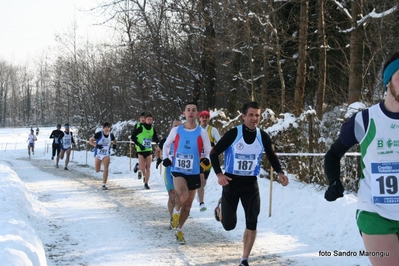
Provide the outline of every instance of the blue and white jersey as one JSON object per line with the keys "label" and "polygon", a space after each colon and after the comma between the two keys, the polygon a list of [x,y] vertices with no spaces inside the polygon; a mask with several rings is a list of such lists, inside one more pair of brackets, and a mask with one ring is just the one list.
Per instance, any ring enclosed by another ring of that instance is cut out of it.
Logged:
{"label": "blue and white jersey", "polygon": [[38,140],[37,139],[35,135],[33,134],[29,134],[28,138],[29,144],[34,144],[34,141]]}
{"label": "blue and white jersey", "polygon": [[251,144],[245,143],[242,133],[243,129],[242,125],[237,126],[237,134],[236,138],[232,144],[225,150],[224,167],[226,173],[242,176],[257,176],[260,172],[260,164],[264,150],[260,130],[259,128],[256,128],[256,136],[255,141]]}
{"label": "blue and white jersey", "polygon": [[174,151],[171,172],[178,172],[187,175],[196,175],[200,173],[200,162],[201,154],[203,147],[203,141],[201,133],[203,129],[199,126],[192,130],[186,130],[182,124],[181,126],[177,127],[177,130],[173,145],[174,146],[173,151]]}
{"label": "blue and white jersey", "polygon": [[101,156],[109,156],[110,154],[110,150],[112,142],[111,134],[110,132],[108,136],[105,136],[103,131],[101,131],[101,135],[99,139],[96,139],[96,143],[97,145],[101,145],[103,146],[101,150],[97,147],[95,147],[94,152],[94,156],[100,155]]}

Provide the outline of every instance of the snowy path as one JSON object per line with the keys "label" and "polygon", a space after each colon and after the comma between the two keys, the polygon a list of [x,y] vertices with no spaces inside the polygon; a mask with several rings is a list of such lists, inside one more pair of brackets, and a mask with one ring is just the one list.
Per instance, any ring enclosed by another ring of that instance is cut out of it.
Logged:
{"label": "snowy path", "polygon": [[[214,221],[205,223],[198,221],[194,217],[190,217],[183,228],[187,244],[182,246],[177,244],[172,230],[168,229],[169,218],[166,207],[166,202],[162,205],[152,199],[166,196],[166,192],[154,189],[148,190],[143,190],[141,181],[131,178],[117,178],[117,173],[111,173],[112,177],[108,184],[111,189],[107,191],[100,190],[100,174],[96,175],[93,169],[93,175],[87,174],[87,167],[71,162],[69,171],[54,168],[52,160],[30,160],[22,159],[9,161],[13,169],[38,200],[36,208],[41,210],[41,221],[34,225],[40,236],[46,251],[48,265],[142,265],[144,260],[150,265],[183,265],[237,265],[242,251],[242,241],[232,241],[229,233],[224,231],[220,225]],[[294,265],[294,262],[266,252],[267,247],[263,247],[255,244],[251,258],[251,265]],[[32,172],[41,174],[33,177]]]}

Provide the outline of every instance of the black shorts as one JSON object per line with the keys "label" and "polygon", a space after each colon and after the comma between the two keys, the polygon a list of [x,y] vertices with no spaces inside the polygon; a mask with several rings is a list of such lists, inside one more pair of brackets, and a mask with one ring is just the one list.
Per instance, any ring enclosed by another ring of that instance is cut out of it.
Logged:
{"label": "black shorts", "polygon": [[61,148],[61,146],[62,145],[53,143],[52,146],[52,156],[54,157],[55,155],[59,156]]}
{"label": "black shorts", "polygon": [[138,152],[138,155],[140,155],[144,157],[145,158],[152,155],[152,152],[150,151],[146,151],[144,152]]}
{"label": "black shorts", "polygon": [[201,187],[201,179],[199,174],[195,175],[187,175],[177,172],[171,172],[171,173],[174,178],[179,177],[181,177],[185,179],[187,183],[188,189],[189,190],[195,190]]}
{"label": "black shorts", "polygon": [[256,177],[245,177],[247,176],[239,177],[235,176],[233,177],[227,174],[228,176],[233,178],[227,186],[223,186],[222,201],[222,222],[224,229],[228,231],[233,229],[236,227],[237,219],[237,208],[240,200],[245,213],[246,228],[250,230],[256,230],[257,228],[258,216],[260,212],[260,200],[259,189]]}

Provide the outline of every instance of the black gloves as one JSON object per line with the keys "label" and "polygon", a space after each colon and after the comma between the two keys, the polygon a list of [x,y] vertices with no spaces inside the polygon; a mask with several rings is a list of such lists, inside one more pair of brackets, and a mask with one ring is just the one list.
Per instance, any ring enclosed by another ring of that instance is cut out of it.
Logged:
{"label": "black gloves", "polygon": [[113,144],[112,149],[116,150],[117,145],[115,144]]}
{"label": "black gloves", "polygon": [[140,144],[137,144],[137,146],[141,149],[139,150],[143,150],[142,151],[146,149],[144,145]]}
{"label": "black gloves", "polygon": [[325,194],[324,198],[328,201],[335,201],[337,198],[342,197],[343,197],[344,188],[340,180],[336,180],[338,181],[335,181],[330,185],[325,193]]}
{"label": "black gloves", "polygon": [[163,160],[163,166],[167,167],[172,165],[172,163],[170,159],[168,158],[167,158]]}
{"label": "black gloves", "polygon": [[206,171],[210,169],[211,167],[211,166],[210,162],[208,158],[201,158],[200,161],[200,165],[203,171]]}
{"label": "black gloves", "polygon": [[213,142],[211,142],[211,147],[214,147],[215,145],[215,143]]}
{"label": "black gloves", "polygon": [[158,166],[162,163],[162,159],[161,158],[157,158],[156,167],[157,170],[158,168]]}
{"label": "black gloves", "polygon": [[103,147],[103,145],[98,144],[95,146],[99,149],[102,149]]}

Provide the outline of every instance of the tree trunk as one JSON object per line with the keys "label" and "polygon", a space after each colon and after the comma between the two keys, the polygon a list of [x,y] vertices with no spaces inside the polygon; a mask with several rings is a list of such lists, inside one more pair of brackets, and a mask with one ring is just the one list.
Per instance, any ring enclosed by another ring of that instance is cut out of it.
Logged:
{"label": "tree trunk", "polygon": [[216,108],[216,103],[215,99],[216,93],[215,85],[216,83],[216,74],[215,51],[215,31],[213,25],[213,19],[211,15],[211,4],[209,0],[203,0],[202,4],[204,12],[205,28],[205,35],[203,48],[202,64],[203,72],[202,81],[203,79],[202,85],[205,92],[205,104],[204,108]]}
{"label": "tree trunk", "polygon": [[327,62],[326,47],[325,25],[324,16],[325,0],[318,0],[318,41],[319,39],[321,50],[320,48],[319,56],[318,79],[319,80],[316,95],[316,103],[315,107],[317,116],[319,120],[322,120],[324,110],[323,106],[324,106],[325,93],[326,83],[326,75],[327,77],[326,68],[326,60]]}
{"label": "tree trunk", "polygon": [[301,0],[300,15],[299,38],[298,52],[299,54],[298,60],[297,75],[295,87],[294,112],[295,115],[297,116],[301,113],[303,109],[304,93],[306,81],[306,69],[307,47],[307,41],[308,19],[308,1],[304,0]]}
{"label": "tree trunk", "polygon": [[350,40],[350,69],[349,78],[348,101],[349,104],[360,100],[361,99],[362,79],[362,57],[363,53],[362,30],[362,25],[357,26],[357,21],[360,17],[362,8],[362,0],[353,0],[351,5],[352,25],[353,31],[352,29]]}

